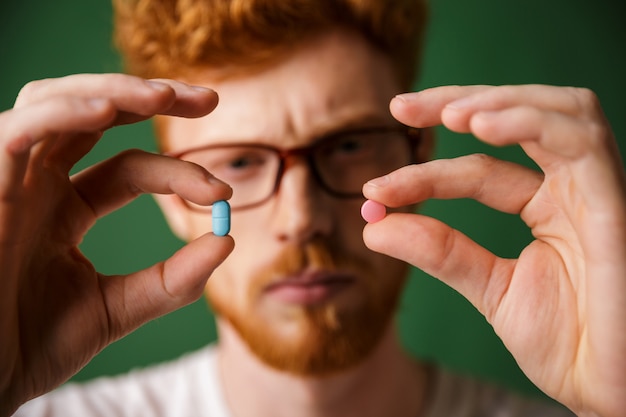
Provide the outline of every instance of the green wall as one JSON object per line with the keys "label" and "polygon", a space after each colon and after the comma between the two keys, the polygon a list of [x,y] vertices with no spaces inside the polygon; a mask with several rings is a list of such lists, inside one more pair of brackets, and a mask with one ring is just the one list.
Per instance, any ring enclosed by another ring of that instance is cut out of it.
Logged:
{"label": "green wall", "polygon": [[[450,84],[499,84],[544,83],[589,87],[598,93],[618,138],[623,156],[626,148],[626,128],[622,100],[626,92],[626,24],[626,7],[624,1],[532,0],[509,2],[498,0],[432,0],[432,17],[422,77],[416,88]],[[0,9],[0,110],[10,109],[21,86],[30,80],[82,72],[107,72],[119,70],[119,63],[110,41],[111,8],[109,2],[89,2],[77,0],[32,0],[25,2],[4,2]],[[449,367],[478,374],[522,390],[534,392],[490,328],[468,303],[454,292],[418,271],[414,272],[400,310],[400,329],[409,349],[427,358],[443,362]],[[86,237],[82,249],[102,272],[111,274],[129,272],[149,265],[167,256],[182,244],[170,234],[151,196],[144,196],[125,208],[101,220]],[[75,378],[81,380],[104,374],[115,374],[133,367],[167,359],[215,339],[215,329],[204,302],[200,301],[180,311],[154,321],[106,349]],[[422,210],[451,224],[502,256],[515,256],[529,239],[529,232],[515,217],[498,213],[470,201],[431,201]],[[154,151],[149,123],[113,129],[80,166],[88,164],[128,147],[140,147]],[[529,163],[516,147],[492,149],[465,135],[455,135],[440,128],[437,157],[449,157],[475,152],[481,152]]]}

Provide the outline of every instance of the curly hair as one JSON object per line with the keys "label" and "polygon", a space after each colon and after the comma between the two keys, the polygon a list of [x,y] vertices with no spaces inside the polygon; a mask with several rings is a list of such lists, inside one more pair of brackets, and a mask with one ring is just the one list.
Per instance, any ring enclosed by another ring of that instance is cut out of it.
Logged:
{"label": "curly hair", "polygon": [[113,0],[115,16],[114,40],[124,59],[126,70],[130,73],[147,78],[158,77],[181,77],[208,68],[220,70],[228,77],[248,73],[256,68],[267,66],[278,60],[305,39],[335,27],[347,28],[358,32],[391,58],[400,81],[409,86],[416,75],[416,68],[421,49],[426,16],[425,0]]}

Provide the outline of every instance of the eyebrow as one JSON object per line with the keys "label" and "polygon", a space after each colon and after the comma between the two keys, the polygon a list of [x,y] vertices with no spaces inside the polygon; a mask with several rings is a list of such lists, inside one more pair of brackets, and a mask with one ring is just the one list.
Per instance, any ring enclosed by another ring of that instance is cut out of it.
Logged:
{"label": "eyebrow", "polygon": [[390,130],[405,131],[408,127],[398,122],[392,125],[388,124],[373,124],[349,128],[344,128],[330,131],[321,135],[311,137],[312,139],[308,144],[292,147],[287,146],[283,147],[270,143],[259,140],[253,141],[229,141],[219,142],[188,148],[174,152],[165,152],[166,156],[179,157],[190,152],[215,148],[231,148],[244,147],[270,149],[280,151],[284,151],[298,149],[304,149],[314,147],[319,143],[322,143],[329,139],[339,137],[346,134],[355,133],[362,131],[370,132],[378,129],[385,130]]}
{"label": "eyebrow", "polygon": [[330,136],[357,131],[361,129],[398,127],[403,126],[401,123],[391,117],[385,117],[379,114],[366,114],[350,120],[345,120],[334,125],[329,125],[312,133],[312,134],[307,137],[314,140]]}
{"label": "eyebrow", "polygon": [[[379,128],[387,128],[400,127],[405,126],[386,113],[367,111],[359,114],[355,117],[335,121],[324,126],[314,127],[304,138],[311,143],[319,141],[329,137],[362,129]],[[193,147],[176,150],[172,150],[169,146],[164,149],[160,149],[161,153],[172,156],[180,155],[194,149],[212,146],[252,145],[268,146],[280,148],[278,144],[266,142],[273,136],[261,135],[252,135],[240,138],[224,136],[205,138],[202,142],[206,145],[198,145]]]}

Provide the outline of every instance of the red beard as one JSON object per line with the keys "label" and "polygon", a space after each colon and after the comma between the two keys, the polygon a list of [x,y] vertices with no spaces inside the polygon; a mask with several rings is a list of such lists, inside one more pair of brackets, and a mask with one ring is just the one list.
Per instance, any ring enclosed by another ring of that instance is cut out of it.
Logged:
{"label": "red beard", "polygon": [[[394,314],[406,278],[407,266],[401,262],[391,263],[393,267],[385,271],[386,276],[374,276],[375,269],[368,259],[357,259],[330,249],[329,243],[317,238],[303,246],[290,246],[274,261],[252,279],[244,311],[235,308],[223,297],[217,297],[207,290],[207,297],[216,313],[231,324],[253,353],[263,362],[276,369],[298,375],[321,376],[345,369],[357,364],[371,352],[381,338]],[[335,273],[354,278],[347,289],[323,302],[311,305],[292,304],[268,305],[263,304],[263,294],[269,287],[289,277],[301,275],[305,271],[317,271]]]}

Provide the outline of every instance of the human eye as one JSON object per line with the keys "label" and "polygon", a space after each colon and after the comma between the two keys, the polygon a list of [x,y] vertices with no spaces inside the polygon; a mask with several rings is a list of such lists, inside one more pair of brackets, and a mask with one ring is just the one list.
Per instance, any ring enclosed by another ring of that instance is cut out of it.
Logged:
{"label": "human eye", "polygon": [[214,175],[226,182],[231,182],[244,181],[252,178],[256,178],[267,170],[271,168],[273,159],[270,153],[262,150],[250,149],[244,149],[242,150],[227,150],[212,156],[210,165],[207,169]]}
{"label": "human eye", "polygon": [[321,151],[324,157],[330,159],[340,162],[344,161],[348,162],[371,157],[375,154],[375,143],[373,142],[371,137],[355,135],[346,136],[337,138],[323,147]]}
{"label": "human eye", "polygon": [[351,138],[343,138],[336,144],[335,148],[335,152],[339,153],[352,154],[364,151],[366,148],[366,144],[363,140],[359,140],[359,138],[353,137]]}
{"label": "human eye", "polygon": [[242,171],[248,169],[252,169],[256,166],[262,165],[263,161],[256,155],[244,155],[238,156],[230,160],[223,162],[229,169]]}

